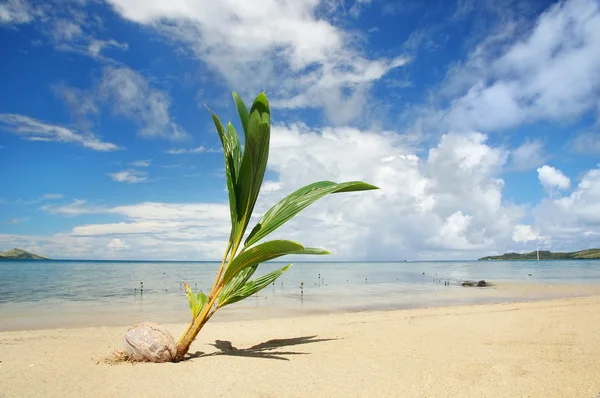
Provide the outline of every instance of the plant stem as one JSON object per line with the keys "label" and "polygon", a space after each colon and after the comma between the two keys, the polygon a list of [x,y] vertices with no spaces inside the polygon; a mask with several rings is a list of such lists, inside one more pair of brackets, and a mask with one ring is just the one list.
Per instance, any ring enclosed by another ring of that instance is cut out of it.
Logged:
{"label": "plant stem", "polygon": [[[225,285],[221,279],[223,271],[227,268],[225,264],[232,245],[230,240],[228,245],[215,281],[212,288],[209,296],[207,302],[198,317],[193,320],[177,343],[177,352],[173,362],[178,362],[182,360],[185,355],[188,351],[193,341],[204,325],[216,311],[218,307],[213,309],[212,308]],[[235,256],[241,242],[241,235],[237,241],[227,263],[228,267]]]}
{"label": "plant stem", "polygon": [[[225,268],[224,266],[232,246],[232,245],[231,241],[229,241],[221,264],[214,283],[213,284],[213,289],[219,283]],[[212,289],[211,291],[211,296],[212,294]]]}
{"label": "plant stem", "polygon": [[210,301],[204,307],[199,316],[194,319],[178,342],[176,355],[173,362],[177,362],[181,361],[189,349],[193,341],[204,325],[217,310],[210,311],[214,304],[223,286],[219,286]]}

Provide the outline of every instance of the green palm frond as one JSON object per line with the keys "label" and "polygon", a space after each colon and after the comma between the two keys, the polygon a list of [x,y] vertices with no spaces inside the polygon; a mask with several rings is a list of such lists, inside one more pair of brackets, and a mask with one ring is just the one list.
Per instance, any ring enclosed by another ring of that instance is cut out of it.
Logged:
{"label": "green palm frond", "polygon": [[333,193],[359,191],[377,189],[375,186],[361,182],[348,182],[339,184],[328,181],[321,181],[306,186],[297,190],[283,199],[269,210],[261,219],[253,229],[245,242],[245,246],[250,246],[266,236],[281,226],[292,218],[302,210],[324,196]]}
{"label": "green palm frond", "polygon": [[282,268],[269,273],[258,278],[252,281],[246,282],[236,287],[236,289],[231,291],[219,298],[219,308],[242,300],[258,292],[272,283],[280,276],[292,266],[292,263]]}

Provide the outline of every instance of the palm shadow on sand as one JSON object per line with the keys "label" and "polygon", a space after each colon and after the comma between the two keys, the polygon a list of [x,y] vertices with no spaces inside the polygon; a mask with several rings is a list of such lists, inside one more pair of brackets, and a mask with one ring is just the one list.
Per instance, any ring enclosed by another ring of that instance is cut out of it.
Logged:
{"label": "palm shadow on sand", "polygon": [[248,348],[235,348],[230,341],[216,340],[213,346],[220,351],[212,353],[206,353],[198,351],[194,353],[189,354],[186,360],[203,357],[222,355],[248,357],[253,358],[260,358],[281,360],[290,361],[286,356],[297,355],[308,355],[304,352],[284,351],[276,351],[280,348],[327,341],[335,340],[337,339],[317,339],[315,334],[314,336],[307,336],[285,339],[274,339],[253,346]]}

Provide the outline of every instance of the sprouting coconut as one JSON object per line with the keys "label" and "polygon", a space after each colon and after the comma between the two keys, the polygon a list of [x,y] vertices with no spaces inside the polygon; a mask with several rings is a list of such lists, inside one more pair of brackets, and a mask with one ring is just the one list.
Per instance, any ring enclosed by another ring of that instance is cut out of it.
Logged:
{"label": "sprouting coconut", "polygon": [[140,362],[170,362],[174,360],[176,353],[176,344],[171,334],[162,326],[152,322],[143,322],[132,326],[127,332],[124,337],[124,350],[129,360]]}
{"label": "sprouting coconut", "polygon": [[261,263],[290,254],[309,254],[316,255],[329,254],[325,249],[307,248],[296,242],[285,240],[260,241],[315,201],[327,194],[378,189],[374,186],[358,181],[339,183],[328,181],[317,182],[301,188],[287,196],[268,211],[251,231],[249,235],[242,241],[253,211],[265,173],[269,151],[270,133],[270,109],[266,95],[262,93],[257,96],[249,112],[239,95],[232,93],[244,133],[245,144],[243,152],[237,132],[230,122],[225,130],[216,114],[211,113],[224,150],[225,166],[231,217],[231,231],[222,262],[213,285],[208,295],[201,292],[195,294],[188,285],[184,284],[192,315],[192,322],[176,344],[167,330],[153,323],[146,322],[132,326],[125,336],[125,350],[129,360],[155,362],[177,362],[183,359],[200,330],[218,309],[249,297],[275,281],[281,275],[290,268],[291,264],[250,281]]}

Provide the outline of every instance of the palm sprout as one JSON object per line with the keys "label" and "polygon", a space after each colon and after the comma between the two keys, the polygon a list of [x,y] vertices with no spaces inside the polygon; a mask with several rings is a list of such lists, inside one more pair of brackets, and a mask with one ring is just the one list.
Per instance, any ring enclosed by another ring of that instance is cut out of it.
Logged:
{"label": "palm sprout", "polygon": [[339,183],[328,181],[320,181],[301,188],[287,196],[265,213],[244,240],[243,238],[256,203],[266,168],[269,153],[270,131],[270,109],[266,95],[262,93],[256,97],[249,111],[240,97],[232,93],[240,119],[245,139],[243,152],[238,134],[231,123],[224,127],[215,113],[211,113],[224,150],[225,166],[231,218],[231,231],[224,255],[214,283],[208,295],[201,292],[194,293],[190,286],[185,283],[185,291],[188,298],[192,315],[192,322],[177,343],[177,350],[174,360],[179,361],[184,357],[200,330],[218,309],[249,297],[269,285],[290,268],[291,264],[252,280],[250,279],[254,274],[261,263],[291,254],[323,255],[329,253],[322,249],[305,247],[299,243],[287,240],[261,241],[266,237],[312,203],[327,194],[377,189],[375,186],[358,181]]}

